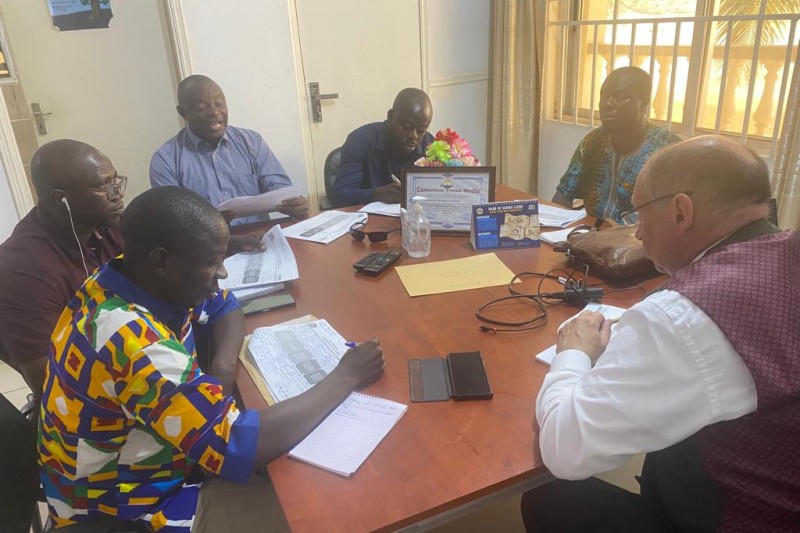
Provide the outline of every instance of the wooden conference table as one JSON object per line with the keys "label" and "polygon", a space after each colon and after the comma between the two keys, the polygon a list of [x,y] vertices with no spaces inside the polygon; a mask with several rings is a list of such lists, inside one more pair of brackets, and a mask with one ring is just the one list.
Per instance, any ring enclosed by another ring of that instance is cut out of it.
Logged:
{"label": "wooden conference table", "polygon": [[[474,312],[487,301],[509,294],[505,286],[410,298],[393,268],[374,278],[356,274],[351,265],[371,251],[401,248],[400,232],[393,232],[386,243],[357,242],[346,235],[328,245],[290,239],[301,277],[289,286],[297,306],[247,318],[248,331],[310,314],[327,320],[345,339],[357,341],[378,337],[385,352],[385,375],[365,392],[409,405],[405,415],[354,475],[348,479],[284,456],[269,464],[270,475],[293,532],[421,531],[438,525],[501,495],[524,491],[551,479],[539,455],[532,426],[535,400],[548,367],[535,361],[534,355],[555,342],[557,325],[580,310],[562,305],[548,307],[547,325],[531,332],[495,334],[481,332]],[[495,397],[486,401],[411,403],[409,398],[408,359],[443,356],[450,352],[481,350]],[[528,271],[545,272],[558,267],[573,269],[563,255],[544,242],[541,247],[494,252],[515,274]],[[466,236],[434,236],[430,257],[415,260],[405,255],[395,265],[405,265],[471,256],[475,254]],[[237,383],[243,401],[248,408],[267,407],[242,365],[237,371]],[[603,302],[628,308],[642,296],[640,292],[630,291],[608,295]],[[388,230],[399,226],[399,219],[372,216],[365,231]],[[529,194],[498,185],[496,200],[531,198]],[[534,292],[538,280],[525,282],[526,292]],[[545,290],[559,291],[558,284],[550,281]],[[660,282],[654,278],[645,287],[651,289]]]}

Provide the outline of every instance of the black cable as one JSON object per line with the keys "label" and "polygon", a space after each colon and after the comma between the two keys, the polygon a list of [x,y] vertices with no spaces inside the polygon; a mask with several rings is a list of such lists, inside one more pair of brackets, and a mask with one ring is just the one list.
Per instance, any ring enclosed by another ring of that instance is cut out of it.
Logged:
{"label": "black cable", "polygon": [[[595,301],[603,296],[602,289],[592,288],[585,285],[585,280],[588,276],[588,266],[582,269],[570,271],[560,268],[554,269],[546,273],[530,272],[523,272],[515,275],[508,284],[510,295],[492,300],[481,306],[476,312],[476,317],[481,321],[486,323],[506,327],[500,328],[483,324],[479,326],[480,331],[498,333],[527,332],[544,326],[547,322],[547,316],[546,305],[555,305],[563,303],[573,303],[584,305],[591,301]],[[535,306],[536,314],[532,318],[516,321],[506,321],[494,319],[485,315],[485,311],[499,304],[517,300],[529,301]],[[518,291],[514,286],[516,282],[532,276],[540,277],[536,293],[529,294]],[[546,279],[564,280],[564,291],[556,292],[542,292],[542,285]],[[582,271],[583,276],[579,278],[575,275]],[[560,273],[565,276],[556,275]]]}

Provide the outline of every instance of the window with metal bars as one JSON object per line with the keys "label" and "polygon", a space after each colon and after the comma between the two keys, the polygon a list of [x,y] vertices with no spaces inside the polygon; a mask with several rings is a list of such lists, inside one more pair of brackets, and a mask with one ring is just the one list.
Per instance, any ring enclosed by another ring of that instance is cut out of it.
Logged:
{"label": "window with metal bars", "polygon": [[653,80],[650,120],[686,137],[710,133],[733,136],[752,146],[769,158],[773,157],[800,38],[800,0],[547,0],[545,60],[545,119],[599,127],[598,101],[601,83],[612,69],[629,65],[638,66],[649,72]]}

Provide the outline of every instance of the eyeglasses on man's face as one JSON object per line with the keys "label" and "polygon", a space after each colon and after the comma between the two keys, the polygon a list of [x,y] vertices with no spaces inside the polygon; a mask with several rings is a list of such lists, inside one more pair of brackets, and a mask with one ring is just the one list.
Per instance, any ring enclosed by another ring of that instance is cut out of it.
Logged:
{"label": "eyeglasses on man's face", "polygon": [[106,183],[97,187],[101,189],[105,189],[107,197],[110,201],[114,201],[122,197],[126,189],[128,178],[125,176],[118,175]]}
{"label": "eyeglasses on man's face", "polygon": [[116,201],[122,197],[126,189],[128,179],[126,176],[118,175],[107,180],[102,184],[90,186],[66,185],[58,187],[59,189],[84,188],[99,190],[104,191],[109,201]]}
{"label": "eyeglasses on man's face", "polygon": [[365,222],[357,222],[350,227],[350,234],[352,238],[358,241],[363,241],[365,237],[369,239],[369,241],[373,243],[386,241],[389,234],[399,230],[399,227],[388,231],[378,231],[366,232],[361,229],[365,226]]}
{"label": "eyeglasses on man's face", "polygon": [[679,194],[683,194],[690,195],[694,193],[691,191],[683,191],[660,196],[646,202],[628,211],[623,212],[620,216],[620,218],[625,226],[630,226],[638,224],[640,219],[639,214],[640,210],[650,205],[663,200],[672,198]]}

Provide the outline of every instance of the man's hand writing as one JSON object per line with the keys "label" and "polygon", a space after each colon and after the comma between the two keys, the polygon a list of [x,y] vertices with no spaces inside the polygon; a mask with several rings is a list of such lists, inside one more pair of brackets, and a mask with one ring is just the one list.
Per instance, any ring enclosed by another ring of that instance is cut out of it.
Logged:
{"label": "man's hand writing", "polygon": [[254,235],[230,235],[228,244],[226,257],[242,252],[264,251],[266,247],[264,243],[260,241],[260,239]]}
{"label": "man's hand writing", "polygon": [[557,347],[556,351],[560,352],[569,349],[577,349],[587,354],[592,361],[593,365],[604,351],[609,341],[611,333],[611,328],[613,321],[606,320],[602,314],[597,312],[584,312],[564,323],[558,330]]}
{"label": "man's hand writing", "polygon": [[400,203],[402,199],[402,190],[400,186],[396,184],[391,184],[374,188],[373,195],[374,200],[386,203]]}
{"label": "man's hand writing", "polygon": [[383,351],[377,339],[373,339],[348,350],[343,356],[337,366],[336,371],[341,372],[344,377],[353,383],[353,388],[362,388],[376,381],[382,374],[384,370],[384,364]]}
{"label": "man's hand writing", "polygon": [[303,219],[308,217],[308,203],[306,197],[298,196],[300,197],[290,198],[283,201],[277,207],[278,211],[295,219]]}

